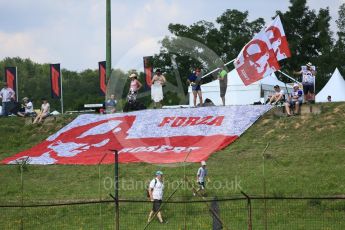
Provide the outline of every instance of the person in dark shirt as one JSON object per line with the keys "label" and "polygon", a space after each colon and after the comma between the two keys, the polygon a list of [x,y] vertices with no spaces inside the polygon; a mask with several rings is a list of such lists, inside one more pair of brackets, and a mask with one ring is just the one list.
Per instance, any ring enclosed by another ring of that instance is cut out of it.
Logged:
{"label": "person in dark shirt", "polygon": [[187,83],[191,85],[193,94],[193,103],[195,108],[196,106],[197,95],[199,97],[200,105],[201,106],[202,106],[203,100],[202,101],[201,83],[201,70],[197,68],[194,73],[189,76],[187,82]]}

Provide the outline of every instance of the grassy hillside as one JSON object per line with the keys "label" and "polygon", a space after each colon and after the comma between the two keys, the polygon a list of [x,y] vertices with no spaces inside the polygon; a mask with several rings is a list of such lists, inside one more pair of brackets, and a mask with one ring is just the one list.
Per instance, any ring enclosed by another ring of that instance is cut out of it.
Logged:
{"label": "grassy hillside", "polygon": [[[267,196],[318,196],[345,195],[345,103],[332,103],[323,105],[323,112],[318,115],[308,115],[293,117],[277,117],[270,113],[265,115],[255,124],[237,141],[229,147],[211,156],[208,161],[209,177],[211,181],[207,184],[208,190],[208,197],[229,197],[240,196],[240,189],[251,195],[263,195],[263,164],[265,173]],[[24,204],[52,201],[91,200],[108,199],[108,194],[113,191],[112,183],[114,170],[113,165],[91,166],[27,166],[23,174],[24,182]],[[24,120],[17,118],[10,118],[0,119],[0,159],[3,159],[38,143],[71,121],[72,117],[66,117],[62,120],[37,126],[25,125]],[[120,198],[125,199],[134,199],[141,200],[145,199],[145,188],[147,181],[153,177],[153,172],[159,169],[165,173],[166,183],[166,196],[172,193],[176,187],[177,183],[183,179],[184,169],[181,165],[154,165],[140,163],[136,164],[120,164]],[[18,166],[9,166],[1,165],[0,170],[0,204],[11,204],[20,202],[20,171]],[[190,189],[183,187],[178,190],[171,200],[195,200]],[[199,164],[187,164],[186,169],[187,177],[194,181],[196,171]],[[262,152],[268,142],[269,144],[264,163]],[[146,212],[148,206],[144,206],[137,212]],[[238,218],[245,222],[246,212],[244,211],[243,216]],[[344,203],[340,203],[340,210],[345,211]],[[202,210],[206,208],[199,206],[193,210]],[[306,207],[295,209],[302,212]],[[258,215],[257,220],[263,219]]]}

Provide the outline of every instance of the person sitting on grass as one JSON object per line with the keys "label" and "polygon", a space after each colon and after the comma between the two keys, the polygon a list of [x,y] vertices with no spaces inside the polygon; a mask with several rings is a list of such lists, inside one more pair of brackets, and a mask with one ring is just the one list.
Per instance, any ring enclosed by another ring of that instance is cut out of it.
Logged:
{"label": "person sitting on grass", "polygon": [[33,104],[29,99],[28,97],[24,97],[23,100],[23,107],[24,111],[19,111],[17,114],[17,115],[22,117],[26,117],[31,116],[29,117],[35,116],[36,112],[35,114]]}
{"label": "person sitting on grass", "polygon": [[41,106],[41,109],[39,114],[38,114],[33,122],[33,124],[38,123],[36,122],[41,123],[42,121],[42,120],[49,116],[50,112],[50,104],[49,104],[47,99],[43,98],[42,100],[43,102]]}
{"label": "person sitting on grass", "polygon": [[274,88],[275,91],[273,95],[271,95],[269,100],[268,104],[274,105],[280,102],[284,102],[285,96],[284,97],[284,93],[285,95],[284,90],[280,89],[280,86],[279,85],[275,85]]}
{"label": "person sitting on grass", "polygon": [[287,116],[291,116],[293,111],[296,116],[299,112],[299,109],[303,102],[303,91],[299,89],[299,85],[295,83],[293,86],[293,90],[289,96],[287,102],[285,103],[286,113],[287,111]]}

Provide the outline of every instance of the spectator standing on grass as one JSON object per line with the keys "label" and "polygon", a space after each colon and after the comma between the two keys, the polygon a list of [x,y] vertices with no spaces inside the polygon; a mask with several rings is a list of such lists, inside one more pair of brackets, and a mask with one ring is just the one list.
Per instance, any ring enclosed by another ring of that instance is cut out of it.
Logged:
{"label": "spectator standing on grass", "polygon": [[222,100],[223,106],[225,106],[225,97],[227,89],[227,84],[228,80],[227,76],[227,72],[224,67],[224,65],[223,65],[219,67],[219,70],[218,77],[220,88],[220,96]]}
{"label": "spectator standing on grass", "polygon": [[40,112],[36,117],[33,123],[34,124],[38,122],[39,123],[41,123],[43,119],[49,116],[50,112],[50,104],[49,104],[47,99],[43,98],[42,101],[44,103],[42,103]]}
{"label": "spectator standing on grass", "polygon": [[159,69],[157,69],[152,79],[151,92],[151,97],[154,102],[154,108],[157,108],[158,105],[162,107],[161,102],[163,99],[163,86],[166,82],[166,77],[161,74],[161,70]]}
{"label": "spectator standing on grass", "polygon": [[[205,185],[206,179],[208,172],[206,168],[206,163],[205,161],[201,161],[201,167],[198,169],[197,174],[197,182],[199,186],[198,190],[195,192],[199,193],[201,190],[201,195],[204,195],[205,193]],[[195,196],[196,194],[194,193],[193,195]]]}
{"label": "spectator standing on grass", "polygon": [[2,98],[2,116],[8,116],[9,114],[9,113],[11,102],[15,100],[15,91],[14,93],[13,89],[9,88],[7,82],[4,82],[3,87],[0,92],[0,98]]}
{"label": "spectator standing on grass", "polygon": [[163,221],[163,220],[160,208],[162,203],[164,187],[163,178],[163,172],[159,171],[157,171],[156,174],[156,178],[152,179],[149,185],[149,194],[151,202],[153,202],[153,207],[149,215],[148,222],[150,222],[155,214],[156,214],[158,218],[160,223],[167,223]]}
{"label": "spectator standing on grass", "polygon": [[200,105],[201,106],[203,106],[202,94],[201,89],[201,70],[198,68],[194,70],[196,71],[188,77],[187,83],[191,85],[192,88],[193,98],[194,107],[196,107],[197,103],[196,105],[197,96],[199,97]]}

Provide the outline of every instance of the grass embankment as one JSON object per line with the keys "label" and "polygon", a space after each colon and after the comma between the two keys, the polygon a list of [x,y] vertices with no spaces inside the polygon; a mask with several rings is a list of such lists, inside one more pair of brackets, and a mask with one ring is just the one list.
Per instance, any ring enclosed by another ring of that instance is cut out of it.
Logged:
{"label": "grass embankment", "polygon": [[[323,105],[323,112],[318,115],[308,115],[293,117],[277,117],[268,113],[255,124],[237,141],[229,147],[212,155],[208,161],[209,177],[211,181],[208,184],[208,197],[225,197],[240,196],[240,189],[251,195],[263,195],[263,162],[262,151],[269,142],[265,163],[266,192],[267,196],[318,196],[345,195],[345,103],[333,103]],[[24,182],[24,204],[51,201],[96,200],[100,197],[107,200],[112,191],[113,165],[91,166],[28,166],[23,174]],[[3,159],[38,143],[68,123],[73,117],[39,126],[26,125],[22,119],[16,118],[0,119],[0,159]],[[145,185],[157,169],[164,171],[167,182],[165,194],[169,195],[183,178],[184,169],[175,165],[153,165],[142,163],[138,164],[120,164],[120,198],[125,199],[145,199]],[[289,222],[292,229],[327,229],[316,222],[326,220],[335,223],[344,217],[344,202],[329,207],[318,203],[310,205],[306,202],[290,207],[295,214],[287,217],[283,214],[270,220],[273,229],[288,229],[284,223]],[[5,204],[20,203],[21,197],[20,169],[15,166],[0,166],[0,203]],[[60,219],[61,224],[77,223],[86,228],[98,228],[98,208],[90,206],[90,211],[85,207],[75,207],[72,216],[60,208],[49,211],[52,220]],[[128,229],[141,229],[145,220],[149,204],[123,204],[122,221],[132,225]],[[210,218],[206,207],[202,204],[193,204],[187,208],[187,217],[188,229],[210,229]],[[245,227],[246,214],[244,203],[237,204],[220,203],[221,208],[234,229]],[[165,211],[171,220],[169,229],[178,229],[176,223],[181,223],[185,212],[184,205],[166,205]],[[172,200],[193,200],[191,191],[184,187],[177,191]],[[111,206],[104,205],[102,221],[107,226],[106,222],[112,223]],[[198,164],[190,164],[186,166],[186,176],[194,180]],[[254,221],[260,229],[262,225],[262,204],[256,212],[254,207]],[[277,212],[283,212],[285,207],[292,206],[285,203],[279,206]],[[29,214],[38,216],[36,222],[39,222],[41,213],[36,210],[37,214],[30,210]],[[301,220],[311,218],[312,225],[306,224]],[[308,212],[312,217],[304,216]],[[99,181],[99,168],[101,172]],[[272,212],[270,217],[276,214]],[[328,213],[331,208],[332,214]]]}

